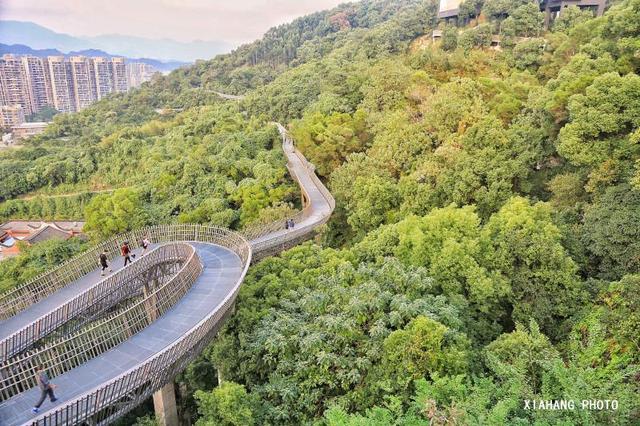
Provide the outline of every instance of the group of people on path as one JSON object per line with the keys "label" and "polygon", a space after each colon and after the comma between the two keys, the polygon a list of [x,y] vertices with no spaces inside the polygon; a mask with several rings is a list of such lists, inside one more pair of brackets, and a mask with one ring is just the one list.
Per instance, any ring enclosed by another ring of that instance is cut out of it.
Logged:
{"label": "group of people on path", "polygon": [[[53,404],[57,399],[53,391],[57,386],[50,382],[49,377],[43,366],[38,366],[36,373],[36,380],[41,391],[41,394],[39,399],[32,409],[32,413],[38,413],[40,407],[48,396]],[[108,252],[105,248],[99,256],[99,264],[101,268],[101,276],[105,276],[105,271],[112,272],[108,258]],[[124,259],[124,266],[127,266],[135,256],[129,246],[129,242],[125,241],[121,247],[121,254]],[[141,256],[145,255],[151,243],[147,235],[141,242],[140,245],[143,250]]]}
{"label": "group of people on path", "polygon": [[[132,251],[129,245],[129,241],[124,241],[120,249],[122,257],[124,258],[124,264],[125,268],[129,263],[132,263],[132,258],[135,259],[136,255]],[[101,269],[101,276],[104,276],[107,269],[110,274],[112,270],[109,263],[108,256],[108,251],[105,249],[99,256],[99,262]],[[151,243],[147,235],[141,242],[140,245],[143,250],[141,256],[145,255]]]}
{"label": "group of people on path", "polygon": [[287,219],[285,223],[285,229],[293,229],[295,227],[295,223],[293,219]]}

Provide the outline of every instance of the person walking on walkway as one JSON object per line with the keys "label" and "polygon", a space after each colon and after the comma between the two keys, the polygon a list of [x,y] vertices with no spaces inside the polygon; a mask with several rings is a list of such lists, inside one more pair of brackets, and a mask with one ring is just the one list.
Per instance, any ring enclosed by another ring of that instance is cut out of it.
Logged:
{"label": "person walking on walkway", "polygon": [[54,392],[55,385],[51,383],[47,374],[43,367],[44,366],[38,366],[36,373],[36,380],[41,391],[41,395],[39,400],[32,409],[32,413],[38,413],[40,407],[48,395],[51,402],[57,401]]}
{"label": "person walking on walkway", "polygon": [[141,245],[143,249],[141,256],[143,256],[145,255],[150,244],[151,244],[149,239],[148,236],[144,236],[146,237],[141,241]]}
{"label": "person walking on walkway", "polygon": [[109,266],[107,256],[107,250],[103,250],[99,257],[99,261],[101,268],[101,276],[105,276],[105,271],[108,267],[111,274],[112,270]]}
{"label": "person walking on walkway", "polygon": [[121,253],[124,258],[124,266],[126,267],[128,263],[132,263],[131,256],[131,250],[130,250],[128,242],[124,242],[121,248]]}

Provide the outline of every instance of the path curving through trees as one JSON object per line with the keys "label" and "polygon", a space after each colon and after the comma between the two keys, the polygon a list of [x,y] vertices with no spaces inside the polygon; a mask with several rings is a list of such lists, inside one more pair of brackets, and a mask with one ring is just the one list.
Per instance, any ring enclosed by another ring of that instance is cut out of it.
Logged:
{"label": "path curving through trees", "polygon": [[[335,207],[335,200],[315,174],[314,168],[295,147],[285,128],[275,122],[280,132],[289,171],[301,189],[304,208],[294,216],[294,229],[284,229],[284,223],[276,223],[249,230],[244,234],[206,225],[160,225],[122,235],[103,243],[8,293],[0,296],[0,425],[108,424],[139,404],[174,378],[212,340],[227,316],[231,314],[241,284],[252,261],[278,252],[313,236],[317,228],[328,220]],[[128,239],[139,255],[131,265],[114,269],[114,273],[102,279],[96,266],[97,255],[105,249],[116,255],[120,243]],[[56,403],[46,402],[38,415],[30,411],[40,392],[33,378],[38,364],[46,365],[54,383],[58,385]],[[148,235],[154,243],[151,251],[142,257],[136,243]]]}

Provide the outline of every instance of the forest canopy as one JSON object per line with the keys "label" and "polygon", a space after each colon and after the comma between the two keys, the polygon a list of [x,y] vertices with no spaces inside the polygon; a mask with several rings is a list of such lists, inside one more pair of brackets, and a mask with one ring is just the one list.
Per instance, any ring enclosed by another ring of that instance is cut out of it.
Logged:
{"label": "forest canopy", "polygon": [[[304,424],[338,425],[637,424],[640,420],[640,309],[638,294],[640,287],[640,76],[640,0],[613,1],[602,18],[575,7],[566,8],[546,29],[538,5],[529,1],[463,0],[457,23],[438,22],[436,0],[365,0],[308,16],[270,30],[262,40],[156,79],[137,90],[101,101],[79,114],[57,114],[51,127],[20,150],[0,153],[0,217],[83,217],[93,240],[153,223],[208,223],[237,229],[281,217],[300,205],[299,195],[286,170],[277,132],[268,122],[282,121],[335,197],[337,208],[330,222],[314,240],[252,266],[241,289],[236,309],[209,348],[177,378],[182,419],[199,425]],[[0,266],[0,286],[6,287],[81,249],[75,241],[30,250],[22,257]],[[616,399],[617,410],[527,410],[523,400]],[[223,101],[213,91],[246,95],[240,102]],[[18,271],[23,265],[36,268],[27,275]],[[442,29],[442,39],[432,38],[433,29]]]}

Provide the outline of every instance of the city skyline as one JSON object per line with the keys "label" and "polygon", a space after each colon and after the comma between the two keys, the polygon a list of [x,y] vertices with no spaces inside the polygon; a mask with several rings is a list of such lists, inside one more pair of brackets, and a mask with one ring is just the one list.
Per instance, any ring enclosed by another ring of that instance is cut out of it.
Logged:
{"label": "city skyline", "polygon": [[149,80],[155,70],[147,64],[139,63],[126,63],[124,58],[116,57],[112,58],[98,57],[74,56],[69,57],[59,56],[37,57],[5,54],[0,59],[0,121],[3,126],[19,124],[27,116],[41,112],[47,107],[51,107],[60,112],[78,112],[111,93],[122,93]]}

